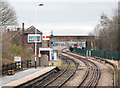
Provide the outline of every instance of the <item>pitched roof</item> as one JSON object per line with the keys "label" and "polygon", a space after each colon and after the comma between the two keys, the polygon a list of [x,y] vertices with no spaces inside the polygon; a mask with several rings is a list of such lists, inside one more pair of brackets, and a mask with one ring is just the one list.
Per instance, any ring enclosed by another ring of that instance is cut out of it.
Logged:
{"label": "pitched roof", "polygon": [[11,39],[10,37],[10,41],[13,40],[19,33],[21,35],[20,31],[11,31],[9,32]]}
{"label": "pitched roof", "polygon": [[42,34],[42,32],[37,29],[33,26],[32,26],[28,28],[27,28],[25,32],[23,33],[26,34],[35,34],[35,29],[37,32],[37,34]]}

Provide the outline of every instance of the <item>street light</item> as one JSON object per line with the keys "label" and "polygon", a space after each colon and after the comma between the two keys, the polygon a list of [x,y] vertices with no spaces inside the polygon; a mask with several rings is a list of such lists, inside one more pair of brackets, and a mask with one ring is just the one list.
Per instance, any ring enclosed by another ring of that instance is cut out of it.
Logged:
{"label": "street light", "polygon": [[[35,38],[35,70],[37,67],[37,59],[36,61],[37,55],[37,35]],[[35,17],[36,23],[36,27],[37,25],[37,6],[35,9],[35,16],[36,18]],[[37,30],[35,30],[35,36],[37,34]],[[43,6],[43,4],[39,4],[38,6]],[[39,61],[39,63],[40,63],[40,62]]]}
{"label": "street light", "polygon": [[43,4],[39,4],[39,6],[43,6]]}

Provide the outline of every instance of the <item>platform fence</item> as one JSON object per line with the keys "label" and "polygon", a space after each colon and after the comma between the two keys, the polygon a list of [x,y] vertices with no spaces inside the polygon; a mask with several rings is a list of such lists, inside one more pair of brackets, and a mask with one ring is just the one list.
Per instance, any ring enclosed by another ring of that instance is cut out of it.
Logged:
{"label": "platform fence", "polygon": [[72,50],[72,47],[69,47],[70,52],[71,51],[75,51],[73,52],[79,53],[83,55],[84,55],[88,54],[85,52],[90,51],[91,52],[91,56],[96,57],[105,58],[106,59],[113,60],[120,61],[120,52],[116,51],[110,51],[96,50],[91,50],[85,49],[73,48]]}

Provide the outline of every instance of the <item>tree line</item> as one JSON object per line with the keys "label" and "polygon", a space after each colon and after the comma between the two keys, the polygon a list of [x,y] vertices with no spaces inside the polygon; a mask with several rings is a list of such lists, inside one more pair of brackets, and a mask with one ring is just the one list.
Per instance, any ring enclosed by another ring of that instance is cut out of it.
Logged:
{"label": "tree line", "polygon": [[114,51],[118,51],[118,10],[116,10],[115,9],[114,14],[111,18],[106,15],[105,13],[102,13],[101,17],[100,15],[100,20],[98,24],[96,26],[93,33],[90,33],[90,35],[94,35],[96,38],[96,40],[95,40],[97,48],[95,49],[103,50]]}
{"label": "tree line", "polygon": [[[30,50],[22,46],[22,44],[18,44],[17,41],[19,41],[19,38],[15,39],[14,38],[11,43],[11,40],[10,39],[13,37],[12,34],[13,33],[16,31],[10,31],[8,34],[7,27],[8,26],[16,26],[17,24],[17,18],[16,13],[14,9],[10,4],[10,3],[5,1],[5,0],[4,1],[0,0],[0,28],[2,40],[1,45],[2,43],[2,62],[3,64],[8,63],[10,63],[14,61],[14,57],[17,56],[21,56],[22,58],[22,60],[26,60],[31,58],[31,54]],[[22,36],[17,36],[20,37]],[[14,43],[12,43],[13,41]]]}

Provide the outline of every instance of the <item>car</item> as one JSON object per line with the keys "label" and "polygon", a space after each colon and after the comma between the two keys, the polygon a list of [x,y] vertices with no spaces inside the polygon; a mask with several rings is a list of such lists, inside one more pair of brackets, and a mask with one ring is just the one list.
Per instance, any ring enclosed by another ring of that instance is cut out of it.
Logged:
{"label": "car", "polygon": [[7,75],[14,75],[15,74],[14,70],[8,70]]}

